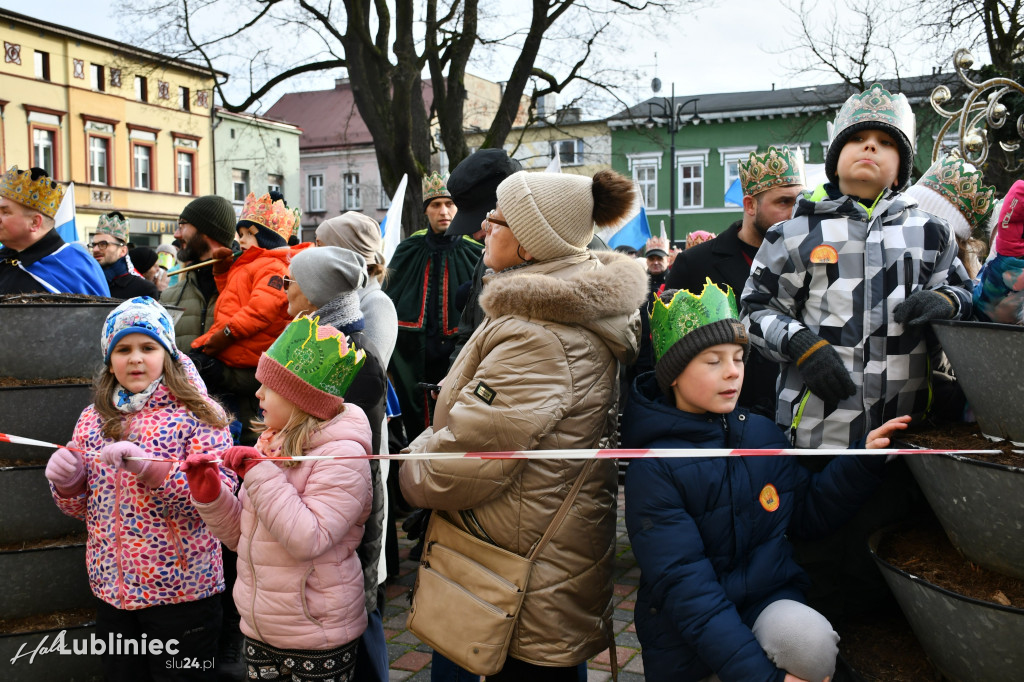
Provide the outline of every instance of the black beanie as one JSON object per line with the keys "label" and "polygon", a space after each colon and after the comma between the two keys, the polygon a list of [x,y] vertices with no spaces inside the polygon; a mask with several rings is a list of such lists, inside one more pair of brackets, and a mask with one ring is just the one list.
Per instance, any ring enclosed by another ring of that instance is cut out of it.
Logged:
{"label": "black beanie", "polygon": [[245,227],[253,227],[257,228],[256,240],[259,247],[265,249],[273,249],[283,247],[288,245],[287,240],[276,232],[258,223],[248,220],[240,220],[237,224],[237,229]]}
{"label": "black beanie", "polygon": [[749,355],[749,339],[742,323],[736,319],[723,319],[698,327],[684,336],[670,347],[656,363],[655,372],[657,382],[662,391],[670,397],[673,393],[671,385],[694,357],[706,349],[719,344],[740,344],[743,348],[743,359],[745,363]]}
{"label": "black beanie", "polygon": [[128,255],[132,263],[140,274],[144,274],[154,266],[157,262],[157,253],[151,247],[141,246],[129,251]]}
{"label": "black beanie", "polygon": [[231,247],[235,237],[235,226],[237,218],[232,204],[225,198],[215,195],[205,195],[190,202],[183,210],[180,215],[179,220],[193,225],[197,230],[225,247]]}
{"label": "black beanie", "polygon": [[[883,131],[891,136],[897,143],[900,159],[900,164],[895,184],[897,191],[903,191],[908,187],[913,167],[914,150],[911,142],[903,131],[893,125],[875,120],[871,120],[854,124],[839,132],[835,139],[831,142],[827,151],[825,161],[825,169],[827,180],[838,188],[839,180],[837,173],[838,160],[842,149],[853,134],[860,131],[873,129]],[[872,199],[875,197],[861,197],[865,199]]]}

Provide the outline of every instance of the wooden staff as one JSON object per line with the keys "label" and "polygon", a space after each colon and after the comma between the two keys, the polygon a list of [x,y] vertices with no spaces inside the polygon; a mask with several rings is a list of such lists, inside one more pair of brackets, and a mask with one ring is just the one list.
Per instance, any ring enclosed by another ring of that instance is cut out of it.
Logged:
{"label": "wooden staff", "polygon": [[[173,277],[196,269],[209,266],[222,260],[227,260],[226,259],[211,259],[190,265],[179,269],[175,271],[171,271],[167,274]],[[241,254],[241,252],[234,252],[231,257],[234,258]]]}

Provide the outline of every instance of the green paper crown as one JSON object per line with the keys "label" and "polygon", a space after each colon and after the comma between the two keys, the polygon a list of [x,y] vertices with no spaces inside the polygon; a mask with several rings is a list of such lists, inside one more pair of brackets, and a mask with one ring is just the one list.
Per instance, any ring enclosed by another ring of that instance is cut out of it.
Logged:
{"label": "green paper crown", "polygon": [[862,122],[877,122],[893,126],[905,135],[912,150],[916,148],[916,120],[906,96],[900,93],[895,95],[885,90],[880,84],[876,83],[862,93],[853,95],[843,104],[831,128],[830,142],[835,141],[845,129]]}
{"label": "green paper crown", "polygon": [[953,205],[966,220],[971,230],[986,222],[993,211],[995,187],[982,185],[982,172],[968,169],[963,159],[953,155],[949,155],[934,163],[916,184],[931,189],[939,194]]}
{"label": "green paper crown", "polygon": [[122,219],[115,215],[109,216],[105,214],[99,216],[96,229],[96,234],[106,234],[111,236],[123,243],[129,242],[130,220],[127,218]]}
{"label": "green paper crown", "polygon": [[787,147],[777,148],[771,145],[766,153],[759,155],[751,151],[748,161],[738,163],[739,176],[744,195],[753,196],[777,186],[804,185],[804,167],[802,154],[792,151]]}
{"label": "green paper crown", "polygon": [[344,335],[334,327],[317,325],[319,318],[311,319],[306,315],[290,323],[267,351],[267,355],[305,382],[316,388],[335,396],[342,398],[365,361],[365,352],[349,345]]}
{"label": "green paper crown", "polygon": [[435,198],[442,197],[450,197],[451,195],[446,186],[448,175],[442,176],[437,171],[433,171],[422,179],[422,184],[423,202],[428,203]]}
{"label": "green paper crown", "polygon": [[686,290],[678,290],[667,306],[659,297],[654,302],[652,311],[650,315],[652,339],[656,363],[677,342],[697,328],[726,319],[739,319],[738,309],[732,288],[726,285],[724,291],[707,277],[703,292],[699,297]]}

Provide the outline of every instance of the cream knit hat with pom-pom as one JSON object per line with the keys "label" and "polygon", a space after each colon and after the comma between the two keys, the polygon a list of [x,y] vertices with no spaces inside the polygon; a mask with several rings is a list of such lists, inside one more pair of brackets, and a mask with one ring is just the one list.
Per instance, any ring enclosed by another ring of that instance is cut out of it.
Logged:
{"label": "cream knit hat with pom-pom", "polygon": [[591,177],[550,173],[532,173],[521,171],[508,177],[497,188],[497,201],[512,233],[523,247],[535,260],[544,261],[584,252],[593,236],[594,212],[593,181]]}

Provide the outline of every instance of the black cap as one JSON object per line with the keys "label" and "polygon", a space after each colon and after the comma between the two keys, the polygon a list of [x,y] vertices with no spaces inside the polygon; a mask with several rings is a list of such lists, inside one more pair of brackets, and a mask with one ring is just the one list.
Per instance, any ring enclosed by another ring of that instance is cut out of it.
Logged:
{"label": "black cap", "polygon": [[667,257],[668,253],[664,250],[660,248],[652,248],[645,251],[644,256],[645,258],[654,256]]}
{"label": "black cap", "polygon": [[486,213],[495,208],[497,202],[496,189],[503,180],[522,169],[521,164],[514,159],[509,158],[504,149],[480,149],[465,159],[452,171],[447,183],[447,188],[458,210],[446,231],[446,235],[471,235],[478,231]]}

